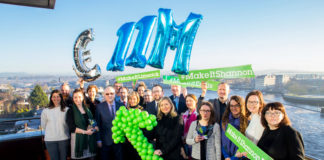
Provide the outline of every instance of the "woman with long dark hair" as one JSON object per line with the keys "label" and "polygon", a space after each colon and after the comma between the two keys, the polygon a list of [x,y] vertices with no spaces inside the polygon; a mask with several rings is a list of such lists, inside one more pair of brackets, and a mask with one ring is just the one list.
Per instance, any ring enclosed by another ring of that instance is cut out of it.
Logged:
{"label": "woman with long dark hair", "polygon": [[261,122],[265,129],[262,136],[257,145],[272,158],[278,160],[302,160],[305,158],[304,149],[304,145],[303,140],[301,134],[292,127],[284,106],[279,102],[275,102],[273,103],[268,103],[263,109],[261,113]]}
{"label": "woman with long dark hair", "polygon": [[222,128],[221,132],[221,136],[222,152],[225,159],[226,160],[241,159],[243,155],[242,154],[242,153],[237,152],[238,147],[225,136],[225,132],[227,128],[228,124],[230,124],[233,126],[243,134],[244,134],[247,127],[248,121],[246,115],[244,99],[239,96],[235,95],[231,97],[229,102],[225,110],[224,114],[222,118],[221,127]]}
{"label": "woman with long dark hair", "polygon": [[96,154],[96,141],[94,131],[98,131],[98,127],[97,127],[92,114],[88,107],[86,105],[85,107],[84,96],[83,91],[80,89],[75,89],[73,93],[73,106],[68,112],[67,120],[71,134],[71,157],[72,159],[76,159],[93,158]]}
{"label": "woman with long dark hair", "polygon": [[221,160],[221,152],[220,131],[220,127],[218,123],[216,123],[214,107],[213,106],[210,102],[203,101],[200,108],[199,109],[199,114],[197,118],[197,121],[193,121],[190,126],[190,128],[187,136],[186,141],[188,145],[192,145],[192,153],[191,155],[193,159],[206,160]]}
{"label": "woman with long dark hair", "polygon": [[66,118],[66,114],[68,109],[63,102],[63,98],[62,95],[59,90],[53,90],[50,95],[50,101],[48,106],[49,107],[44,109],[41,115],[41,126],[45,131],[45,136],[44,140],[51,159],[54,160],[65,160],[67,156],[68,146],[70,136],[69,133],[68,127],[65,120]]}

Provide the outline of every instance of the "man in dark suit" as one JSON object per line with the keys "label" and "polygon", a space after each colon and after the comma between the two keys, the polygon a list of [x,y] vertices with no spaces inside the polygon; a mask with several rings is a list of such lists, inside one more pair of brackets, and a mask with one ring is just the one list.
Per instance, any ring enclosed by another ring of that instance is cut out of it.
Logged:
{"label": "man in dark suit", "polygon": [[121,103],[126,107],[127,107],[128,97],[127,99],[129,91],[128,88],[123,86],[124,87],[119,88],[119,91],[118,92],[120,96],[120,98],[118,102]]}
{"label": "man in dark suit", "polygon": [[158,104],[161,99],[164,95],[162,86],[158,84],[154,85],[152,89],[153,95],[153,101],[149,103],[146,105],[146,109],[149,114],[157,115],[158,109]]}
{"label": "man in dark suit", "polygon": [[180,93],[181,91],[181,86],[177,85],[171,85],[171,90],[173,95],[172,95],[169,97],[172,101],[178,114],[179,115],[180,115],[187,110],[186,103],[186,101],[184,95]]}
{"label": "man in dark suit", "polygon": [[112,132],[111,130],[112,126],[112,122],[116,114],[116,112],[122,104],[118,102],[115,101],[115,91],[113,87],[110,86],[106,88],[104,92],[104,96],[106,101],[101,103],[97,105],[96,114],[96,120],[99,128],[99,132],[97,135],[97,143],[99,148],[101,148],[101,156],[103,160],[122,160],[122,145],[120,144],[114,144],[112,137]]}
{"label": "man in dark suit", "polygon": [[[215,112],[216,122],[220,124],[221,120],[222,117],[227,105],[229,97],[228,96],[230,92],[230,87],[227,83],[223,82],[221,82],[218,86],[217,95],[218,93],[218,98],[213,99],[209,99],[209,103],[210,102],[213,104]],[[202,93],[198,100],[197,111],[198,109],[198,112],[202,102],[203,101],[207,91],[207,84],[206,82],[202,82],[201,85]]]}

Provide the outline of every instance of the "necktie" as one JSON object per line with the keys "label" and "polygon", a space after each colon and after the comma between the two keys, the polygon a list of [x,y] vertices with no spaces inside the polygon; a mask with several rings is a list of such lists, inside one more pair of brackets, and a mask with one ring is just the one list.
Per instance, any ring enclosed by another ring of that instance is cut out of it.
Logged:
{"label": "necktie", "polygon": [[113,117],[114,117],[114,105],[112,105],[108,108],[110,108],[110,112]]}

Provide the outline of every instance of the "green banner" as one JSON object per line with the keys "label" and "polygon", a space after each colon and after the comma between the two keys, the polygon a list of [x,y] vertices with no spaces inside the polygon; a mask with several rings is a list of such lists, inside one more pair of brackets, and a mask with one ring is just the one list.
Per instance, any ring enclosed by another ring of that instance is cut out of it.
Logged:
{"label": "green banner", "polygon": [[140,73],[134,74],[125,75],[116,77],[116,81],[119,83],[121,83],[131,81],[135,81],[141,79],[159,78],[160,78],[160,70],[155,70],[157,71],[152,71]]}
{"label": "green banner", "polygon": [[[197,88],[201,88],[201,81],[184,82],[180,82],[179,78],[175,76],[163,76],[163,83],[166,84],[175,85],[179,85],[183,87],[190,87]],[[206,81],[207,85],[207,88],[208,90],[217,91],[218,87],[218,84],[221,82],[213,81]]]}
{"label": "green banner", "polygon": [[242,154],[242,152],[246,152],[248,153],[247,156],[249,159],[260,160],[271,160],[273,159],[254,144],[254,143],[247,138],[234,127],[230,124],[228,124],[225,134],[239,149],[238,149]]}
{"label": "green banner", "polygon": [[254,78],[255,76],[253,71],[251,65],[241,65],[243,66],[239,66],[220,68],[210,69],[200,70],[196,70],[190,71],[188,75],[179,75],[179,78],[181,82],[198,81],[206,81],[212,79],[219,79],[238,78]]}

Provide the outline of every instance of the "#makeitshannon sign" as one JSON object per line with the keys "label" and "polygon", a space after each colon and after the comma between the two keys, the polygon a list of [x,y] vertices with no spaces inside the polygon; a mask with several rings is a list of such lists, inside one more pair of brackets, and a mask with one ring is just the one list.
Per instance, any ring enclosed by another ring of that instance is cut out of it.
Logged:
{"label": "#makeitshannon sign", "polygon": [[[175,85],[179,85],[185,87],[201,88],[201,81],[182,82],[180,82],[179,78],[175,76],[163,76],[163,83],[166,84]],[[213,81],[206,81],[207,85],[207,88],[208,90],[217,91],[218,87],[218,84],[221,82]]]}
{"label": "#makeitshannon sign", "polygon": [[242,152],[246,152],[248,153],[247,156],[249,159],[258,160],[271,160],[273,159],[254,144],[254,143],[247,138],[234,127],[230,124],[228,124],[225,134],[238,148],[238,149],[242,154]]}
{"label": "#makeitshannon sign", "polygon": [[190,71],[188,75],[179,75],[179,78],[181,82],[196,81],[204,81],[212,79],[220,79],[239,78],[254,78],[255,76],[253,71],[251,65],[241,65],[243,66],[239,66],[220,68],[210,69],[200,70],[196,70]]}
{"label": "#makeitshannon sign", "polygon": [[132,81],[134,81],[142,79],[159,78],[160,78],[160,70],[155,70],[157,71],[152,71],[140,73],[134,74],[125,75],[116,77],[116,81],[119,83],[127,82]]}

